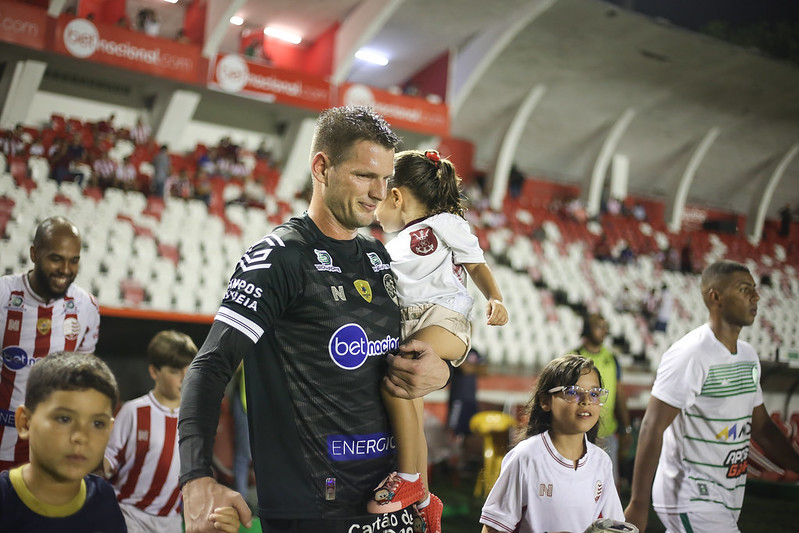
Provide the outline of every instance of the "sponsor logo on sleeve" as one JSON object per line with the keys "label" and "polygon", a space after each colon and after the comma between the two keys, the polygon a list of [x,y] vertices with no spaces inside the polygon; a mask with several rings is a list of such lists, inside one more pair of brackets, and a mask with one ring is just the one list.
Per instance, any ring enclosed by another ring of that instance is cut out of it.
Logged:
{"label": "sponsor logo on sleeve", "polygon": [[370,340],[361,326],[353,322],[340,327],[334,332],[329,341],[329,354],[334,363],[341,368],[347,370],[355,370],[364,364],[368,357],[381,356],[398,349],[399,338],[388,336],[382,339]]}
{"label": "sponsor logo on sleeve", "polygon": [[63,325],[64,335],[66,339],[71,340],[76,340],[81,330],[79,322],[75,317],[69,317],[64,320]]}
{"label": "sponsor logo on sleeve", "polygon": [[329,253],[325,250],[314,249],[317,259],[319,263],[314,265],[318,271],[325,271],[330,272],[341,273],[341,269],[333,264],[333,260]]}
{"label": "sponsor logo on sleeve", "polygon": [[428,255],[434,252],[438,246],[438,242],[431,228],[421,228],[410,233],[410,249],[414,254],[422,256]]}
{"label": "sponsor logo on sleeve", "polygon": [[388,273],[383,276],[383,283],[385,288],[388,295],[395,304],[399,306],[397,294],[396,282],[392,274]]}
{"label": "sponsor logo on sleeve", "polygon": [[389,270],[391,265],[383,263],[381,259],[377,253],[372,252],[368,252],[367,255],[370,261],[372,268],[374,272],[379,272],[383,270]]}
{"label": "sponsor logo on sleeve", "polygon": [[232,278],[229,282],[226,292],[223,298],[223,302],[228,303],[234,303],[256,312],[258,308],[258,299],[262,296],[263,292],[262,288],[258,287],[252,283],[236,278]]}

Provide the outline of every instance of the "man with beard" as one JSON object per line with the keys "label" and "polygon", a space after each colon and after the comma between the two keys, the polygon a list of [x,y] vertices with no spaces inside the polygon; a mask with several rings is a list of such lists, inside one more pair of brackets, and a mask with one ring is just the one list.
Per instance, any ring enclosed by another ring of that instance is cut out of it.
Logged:
{"label": "man with beard", "polygon": [[50,353],[70,351],[92,354],[98,339],[100,317],[97,302],[90,294],[73,283],[78,272],[81,248],[81,240],[78,228],[64,217],[52,217],[41,222],[37,228],[30,251],[33,268],[26,273],[0,276],[0,347],[2,355],[2,369],[0,373],[0,471],[28,462],[27,441],[19,441],[15,425],[15,409],[23,403],[28,374],[33,364]]}

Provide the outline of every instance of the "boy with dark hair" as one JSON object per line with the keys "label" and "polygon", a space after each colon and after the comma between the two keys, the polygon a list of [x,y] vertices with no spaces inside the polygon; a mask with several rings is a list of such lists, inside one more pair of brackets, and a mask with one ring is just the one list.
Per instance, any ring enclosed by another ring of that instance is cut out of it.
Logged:
{"label": "boy with dark hair", "polygon": [[197,347],[187,334],[170,330],[157,333],[147,347],[148,370],[156,386],[145,395],[125,403],[117,415],[117,420],[105,452],[104,469],[113,485],[129,531],[181,531],[181,505],[178,481],[179,471],[177,425],[182,383],[187,367],[197,352]]}
{"label": "boy with dark hair", "polygon": [[30,369],[24,403],[15,410],[15,424],[20,438],[29,442],[30,462],[0,474],[0,531],[88,531],[104,533],[125,533],[127,529],[110,485],[101,478],[90,473],[99,466],[114,422],[113,413],[118,397],[117,383],[109,368],[97,357],[77,353],[63,352],[45,357]]}

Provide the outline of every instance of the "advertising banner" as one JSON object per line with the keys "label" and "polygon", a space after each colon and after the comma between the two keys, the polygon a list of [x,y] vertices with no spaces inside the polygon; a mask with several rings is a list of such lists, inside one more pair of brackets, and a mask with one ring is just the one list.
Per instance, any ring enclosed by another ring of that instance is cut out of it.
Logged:
{"label": "advertising banner", "polygon": [[448,106],[443,103],[433,103],[423,98],[392,93],[360,84],[343,84],[339,90],[340,98],[339,105],[363,105],[371,107],[384,116],[391,126],[396,129],[403,129],[431,135],[444,136],[448,134],[449,128]]}
{"label": "advertising banner", "polygon": [[37,49],[44,49],[47,24],[47,11],[41,8],[20,3],[0,1],[0,41]]}
{"label": "advertising banner", "polygon": [[274,103],[320,111],[330,106],[330,84],[322,78],[298,72],[283,70],[247,60],[238,54],[218,55],[209,72],[208,86],[213,89]]}
{"label": "advertising banner", "polygon": [[98,24],[86,19],[63,16],[57,20],[54,44],[55,51],[75,57],[161,77],[192,83],[201,82],[201,55],[199,46],[180,43],[129,30],[112,25]]}

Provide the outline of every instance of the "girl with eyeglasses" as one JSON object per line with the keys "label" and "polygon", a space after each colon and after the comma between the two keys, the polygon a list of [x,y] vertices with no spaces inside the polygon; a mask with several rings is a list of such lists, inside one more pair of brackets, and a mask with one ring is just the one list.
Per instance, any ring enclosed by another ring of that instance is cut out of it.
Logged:
{"label": "girl with eyeglasses", "polygon": [[567,355],[553,360],[542,370],[527,408],[528,423],[521,433],[522,440],[503,458],[500,474],[483,507],[480,520],[483,525],[483,533],[504,533],[583,532],[599,518],[623,521],[624,515],[614,481],[610,457],[595,444],[601,406],[607,399],[608,391],[602,387],[601,378],[591,359],[575,355]]}

